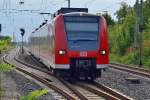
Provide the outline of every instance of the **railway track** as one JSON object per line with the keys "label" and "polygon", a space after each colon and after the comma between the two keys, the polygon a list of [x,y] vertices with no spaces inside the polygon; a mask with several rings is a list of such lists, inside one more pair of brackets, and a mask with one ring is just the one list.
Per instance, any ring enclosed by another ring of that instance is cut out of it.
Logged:
{"label": "railway track", "polygon": [[119,64],[111,63],[110,66],[112,68],[124,71],[132,73],[138,75],[150,78],[150,70],[147,70],[142,68],[134,67],[122,64]]}
{"label": "railway track", "polygon": [[[26,70],[24,69],[26,68],[15,66],[17,65],[13,65],[15,68],[17,70],[26,74],[27,75],[28,75],[42,83],[48,87],[54,90],[60,94],[64,97],[63,100],[65,98],[71,100],[76,100],[76,97],[70,94],[65,91],[64,91],[56,86],[52,84],[46,79],[45,79],[42,77],[32,72],[30,72]],[[3,60],[4,62],[12,65],[13,64],[11,63],[7,60],[6,59],[7,56],[6,56],[2,58],[4,59]]]}
{"label": "railway track", "polygon": [[[122,100],[128,100],[132,99],[114,90],[99,83],[95,82],[91,84],[97,87],[95,88],[97,88],[103,91],[104,91],[104,94],[102,91],[102,93],[97,91],[99,91],[99,90],[95,90],[90,87],[88,87],[85,85],[84,86],[82,82],[82,84],[80,83],[79,85],[79,83],[77,84],[81,87],[84,87],[86,89],[87,88],[87,90],[92,92],[98,95],[104,95],[105,98],[107,98],[107,95],[110,94],[113,96],[118,98]],[[39,63],[35,57],[31,56],[32,57],[32,61],[33,60],[37,63],[42,64],[40,63]],[[63,80],[61,80],[61,82],[67,85],[65,81]],[[105,92],[108,93],[109,94],[105,94]],[[89,85],[91,85],[90,83]],[[109,97],[108,99],[110,99]]]}
{"label": "railway track", "polygon": [[[24,70],[24,68],[16,66],[17,65],[14,65],[16,69],[24,73],[29,75],[30,76],[43,83],[50,88],[51,88],[60,94],[65,98],[71,100],[78,100],[76,99],[85,100],[130,100],[132,99],[119,93],[109,88],[105,89],[107,88],[101,85],[100,87],[98,84],[94,83],[96,84],[92,85],[84,83],[71,84],[68,82],[64,80],[59,78],[59,79],[57,78],[58,80],[62,82],[62,84],[56,85],[51,84],[51,81],[48,81],[52,79],[45,78],[43,75],[42,77],[37,74],[34,72],[29,72],[28,70]],[[19,60],[15,55],[14,60],[17,62],[25,66],[27,66],[33,69],[35,69],[39,71],[40,69],[40,71],[49,75],[52,75],[52,77],[56,77],[54,75],[47,70],[41,70],[41,68],[39,68],[30,64],[24,62],[20,60]],[[8,59],[9,58],[11,57],[6,57],[6,56],[5,55],[4,60],[6,63],[10,63]],[[64,89],[67,87],[69,89]]]}

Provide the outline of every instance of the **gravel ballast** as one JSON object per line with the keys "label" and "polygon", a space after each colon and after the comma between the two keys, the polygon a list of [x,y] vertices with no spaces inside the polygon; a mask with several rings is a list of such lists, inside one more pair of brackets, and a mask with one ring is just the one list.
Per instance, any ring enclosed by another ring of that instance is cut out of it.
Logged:
{"label": "gravel ballast", "polygon": [[[149,80],[145,78],[137,76],[131,73],[126,72],[117,70],[115,69],[110,68],[106,70],[107,71],[102,72],[102,77],[97,79],[96,81],[107,86],[108,86],[113,89],[117,90],[117,91],[122,93],[136,100],[150,100],[150,78]],[[138,84],[134,84],[130,82],[127,81],[127,78],[135,78],[139,79],[140,83]],[[28,62],[30,61],[26,61],[30,59],[32,61],[30,57],[32,55],[24,55],[24,57],[22,57],[24,61]],[[33,64],[33,62],[29,63],[32,64]],[[34,64],[36,65],[35,61]]]}
{"label": "gravel ballast", "polygon": [[[43,87],[36,83],[32,80],[27,78],[23,75],[19,73],[14,70],[13,71],[3,74],[3,77],[1,77],[6,79],[5,80],[9,79],[9,81],[5,81],[5,83],[3,83],[3,87],[2,87],[4,91],[5,94],[9,93],[5,90],[13,90],[10,92],[15,92],[18,94],[13,94],[13,96],[12,98],[12,95],[7,95],[7,97],[3,97],[3,98],[7,98],[9,97],[10,99],[16,100],[20,100],[21,95],[22,96],[26,96],[29,93],[35,90],[45,89]],[[58,94],[54,92],[56,91],[51,90],[48,91],[50,92],[38,98],[40,99],[37,100],[58,100],[58,95]],[[13,87],[12,89],[10,86],[10,85]],[[16,98],[14,99],[13,98],[14,96]],[[11,82],[13,84],[10,84]],[[4,79],[0,79],[2,80]],[[9,84],[7,84],[8,82]],[[57,97],[55,97],[56,95]]]}
{"label": "gravel ballast", "polygon": [[[115,69],[110,68],[108,69],[104,72],[102,72],[102,77],[97,79],[96,81],[107,86],[109,86],[109,87],[114,89],[132,98],[136,100],[150,100],[150,81],[149,79],[138,76],[135,75],[127,72],[120,71]],[[136,78],[140,80],[140,83],[139,84],[128,82],[126,79],[129,78]]]}

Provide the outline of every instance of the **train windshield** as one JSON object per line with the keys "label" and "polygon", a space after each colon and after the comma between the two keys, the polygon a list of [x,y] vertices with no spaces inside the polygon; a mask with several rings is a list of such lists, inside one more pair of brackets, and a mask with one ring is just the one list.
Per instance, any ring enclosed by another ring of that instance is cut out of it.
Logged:
{"label": "train windshield", "polygon": [[97,16],[89,16],[91,17],[87,16],[65,16],[64,19],[65,23],[65,27],[67,35],[67,37],[68,47],[72,50],[97,50],[98,48],[99,40],[98,36],[99,38],[99,17]]}

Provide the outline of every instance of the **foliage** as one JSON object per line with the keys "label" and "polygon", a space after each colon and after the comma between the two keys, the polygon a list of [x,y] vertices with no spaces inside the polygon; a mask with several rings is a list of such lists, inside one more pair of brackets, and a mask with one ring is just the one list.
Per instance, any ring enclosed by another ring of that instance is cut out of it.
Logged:
{"label": "foliage", "polygon": [[4,63],[1,63],[0,66],[0,72],[9,72],[13,69],[12,65]]}
{"label": "foliage", "polygon": [[117,18],[119,22],[122,22],[125,18],[130,10],[130,7],[125,3],[127,2],[122,2],[121,5],[120,9],[115,13]]}
{"label": "foliage", "polygon": [[144,33],[144,39],[146,40],[150,40],[150,18],[148,18],[148,20],[146,24],[145,25],[145,29],[143,33]]}
{"label": "foliage", "polygon": [[119,25],[121,24],[117,23],[113,26],[109,28],[109,32],[110,38],[109,36],[110,40],[110,47],[111,51],[117,54],[123,55],[125,53],[126,49],[127,48],[132,45],[134,39],[133,35],[134,37],[134,23],[135,25],[134,20],[134,18],[133,13],[130,13],[125,19],[123,24]]}
{"label": "foliage", "polygon": [[146,66],[150,66],[150,47],[146,47],[145,49],[144,47],[143,57],[144,65]]}
{"label": "foliage", "polygon": [[144,66],[149,68],[150,64],[150,59],[148,59],[145,63],[144,61]]}
{"label": "foliage", "polygon": [[[129,7],[127,4],[123,3],[120,8],[116,13],[118,21],[117,21],[112,25],[109,26],[109,42],[111,53],[110,57],[111,61],[116,62],[127,64],[139,64],[139,49],[137,49],[137,50],[133,48],[134,41],[135,23],[136,16],[134,7]],[[143,35],[143,46],[142,61],[144,65],[145,66],[149,66],[150,68],[150,5],[150,0],[146,0],[143,5],[144,17],[144,24],[143,29],[144,29],[142,33],[139,33]],[[128,48],[132,48],[131,51],[127,51],[130,49]]]}
{"label": "foliage", "polygon": [[138,64],[138,52],[134,52],[136,53],[129,53],[123,56],[115,55],[116,54],[111,54],[110,56],[111,60],[113,57],[113,62],[116,62],[126,64]]}
{"label": "foliage", "polygon": [[10,45],[11,41],[11,38],[9,37],[5,37],[1,39],[0,40],[0,51],[5,50],[3,49],[7,49],[8,45]]}
{"label": "foliage", "polygon": [[48,90],[44,89],[40,90],[36,90],[32,92],[30,92],[27,96],[23,96],[22,95],[21,100],[36,100],[41,96],[48,93]]}
{"label": "foliage", "polygon": [[144,21],[145,27],[143,28],[146,28],[146,25],[149,19],[150,15],[150,0],[146,0],[144,3],[143,9],[144,13]]}
{"label": "foliage", "polygon": [[107,12],[104,14],[101,15],[106,19],[108,27],[110,25],[114,25],[114,21],[111,16],[111,14],[110,16]]}

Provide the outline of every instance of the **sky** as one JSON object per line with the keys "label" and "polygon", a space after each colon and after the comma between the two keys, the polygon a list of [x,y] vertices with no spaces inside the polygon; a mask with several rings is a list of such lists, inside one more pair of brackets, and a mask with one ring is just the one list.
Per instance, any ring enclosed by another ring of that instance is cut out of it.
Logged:
{"label": "sky", "polygon": [[[21,39],[20,30],[18,29],[23,28],[24,28],[26,32],[24,38],[26,42],[31,32],[41,24],[44,20],[52,18],[49,16],[51,15],[44,15],[38,14],[44,12],[53,13],[55,12],[62,7],[67,7],[68,5],[68,4],[67,0],[0,0],[0,24],[2,24],[2,31],[0,34],[3,35],[8,35],[12,37],[12,38],[15,37],[14,40],[15,41],[20,41]],[[125,2],[129,5],[132,6],[134,5],[136,0],[71,0],[71,7],[80,7],[84,8],[84,7],[88,8],[90,13],[101,13],[105,11],[108,11],[109,15],[110,13],[115,20],[115,18],[114,13],[119,9],[121,2]],[[19,4],[19,2],[24,2],[24,4]]]}

